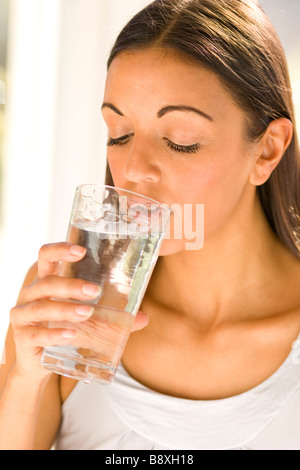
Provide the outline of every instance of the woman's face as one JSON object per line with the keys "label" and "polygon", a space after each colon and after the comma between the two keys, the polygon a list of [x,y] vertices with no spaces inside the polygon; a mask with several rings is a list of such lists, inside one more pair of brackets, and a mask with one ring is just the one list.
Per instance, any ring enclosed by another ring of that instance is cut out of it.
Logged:
{"label": "woman's face", "polygon": [[[216,75],[203,67],[184,60],[174,53],[153,49],[122,53],[115,58],[109,68],[102,111],[108,128],[108,160],[115,186],[139,193],[171,206],[183,207],[192,204],[194,217],[196,204],[203,204],[205,217],[205,240],[212,236],[226,224],[239,206],[249,199],[246,195],[256,190],[248,181],[253,164],[253,144],[248,143],[245,137],[245,114],[235,103]],[[186,240],[165,241],[164,254],[172,253],[186,249]]]}

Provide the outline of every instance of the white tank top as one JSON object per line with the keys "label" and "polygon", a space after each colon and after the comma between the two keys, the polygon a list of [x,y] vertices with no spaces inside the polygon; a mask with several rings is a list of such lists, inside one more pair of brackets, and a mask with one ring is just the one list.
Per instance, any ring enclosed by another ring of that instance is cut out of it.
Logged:
{"label": "white tank top", "polygon": [[228,398],[216,400],[192,400],[173,397],[158,393],[144,386],[129,376],[121,364],[113,382],[108,385],[78,383],[64,404],[62,409],[63,417],[55,448],[60,450],[222,450],[252,449],[257,450],[300,450],[300,335],[288,357],[276,372],[259,385],[244,393]]}

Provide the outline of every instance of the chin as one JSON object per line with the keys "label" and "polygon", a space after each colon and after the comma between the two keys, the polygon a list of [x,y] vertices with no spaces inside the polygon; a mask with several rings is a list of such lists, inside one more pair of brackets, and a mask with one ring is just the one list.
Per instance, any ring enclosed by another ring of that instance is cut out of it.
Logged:
{"label": "chin", "polygon": [[160,248],[159,256],[167,256],[175,254],[182,252],[186,250],[186,241],[184,240],[172,240],[164,239],[162,243],[161,250]]}

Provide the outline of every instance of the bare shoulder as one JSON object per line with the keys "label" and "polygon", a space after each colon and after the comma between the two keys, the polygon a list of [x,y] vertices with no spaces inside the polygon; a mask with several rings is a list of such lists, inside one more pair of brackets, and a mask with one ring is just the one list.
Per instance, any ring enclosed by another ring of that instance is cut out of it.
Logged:
{"label": "bare shoulder", "polygon": [[277,280],[274,279],[274,283],[273,296],[271,296],[270,303],[269,315],[266,316],[266,320],[274,327],[273,331],[277,341],[281,341],[286,343],[287,347],[291,345],[294,339],[296,339],[300,333],[300,256],[298,260],[294,255],[287,254],[286,263],[282,263],[281,273]]}
{"label": "bare shoulder", "polygon": [[60,391],[62,403],[64,403],[67,399],[75,387],[78,382],[77,380],[62,376],[60,378]]}
{"label": "bare shoulder", "polygon": [[299,259],[293,256],[291,260],[290,264],[287,265],[284,275],[285,282],[282,283],[282,289],[280,289],[280,293],[287,302],[288,310],[294,312],[296,318],[300,317],[300,252],[299,254]]}

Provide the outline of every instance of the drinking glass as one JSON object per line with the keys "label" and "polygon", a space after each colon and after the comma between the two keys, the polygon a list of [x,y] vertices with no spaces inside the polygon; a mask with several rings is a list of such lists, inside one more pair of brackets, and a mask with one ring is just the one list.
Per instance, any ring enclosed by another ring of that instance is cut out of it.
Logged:
{"label": "drinking glass", "polygon": [[138,311],[159,254],[162,241],[167,229],[170,213],[169,207],[139,194],[111,186],[99,185],[79,185],[76,190],[66,241],[86,247],[87,252],[83,259],[73,263],[61,261],[59,271],[60,276],[79,278],[95,283],[101,288],[100,296],[92,301],[82,303],[94,306],[94,314],[87,320],[79,323],[59,322],[51,323],[48,327],[60,327],[76,329],[77,333],[73,344],[53,346],[44,348],[42,359],[43,366],[52,371],[65,376],[88,382],[94,381],[104,383],[108,383],[113,379],[130,333],[134,319]]}

